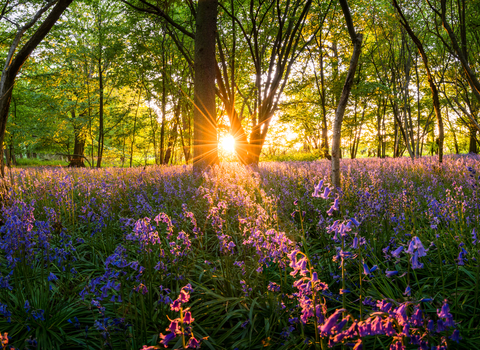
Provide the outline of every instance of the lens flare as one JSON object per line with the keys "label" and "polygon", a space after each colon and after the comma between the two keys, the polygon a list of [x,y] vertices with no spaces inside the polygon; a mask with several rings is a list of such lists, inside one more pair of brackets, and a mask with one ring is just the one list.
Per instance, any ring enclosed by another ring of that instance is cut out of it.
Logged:
{"label": "lens flare", "polygon": [[229,134],[224,136],[219,140],[219,147],[221,151],[227,154],[234,154],[235,150],[235,140],[233,136]]}

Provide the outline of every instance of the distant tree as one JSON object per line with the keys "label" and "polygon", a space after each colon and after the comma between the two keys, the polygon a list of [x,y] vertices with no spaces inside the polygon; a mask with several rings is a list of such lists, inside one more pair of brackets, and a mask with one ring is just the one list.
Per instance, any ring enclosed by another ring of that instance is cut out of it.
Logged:
{"label": "distant tree", "polygon": [[439,163],[443,163],[443,155],[444,133],[443,120],[441,114],[441,108],[439,98],[438,89],[434,80],[430,67],[428,59],[423,44],[415,34],[412,29],[403,13],[403,12],[397,1],[398,0],[393,0],[393,4],[398,13],[400,18],[400,22],[414,43],[416,45],[424,64],[427,75],[427,79],[432,93],[433,105],[437,119],[439,133],[438,140],[438,159]]}
{"label": "distant tree", "polygon": [[[9,49],[2,72],[0,83],[0,149],[3,150],[3,146],[11,101],[12,93],[16,78],[22,66],[34,50],[49,32],[58,19],[70,4],[74,0],[53,0],[48,2],[38,10],[34,15],[27,19],[23,25],[15,22],[15,16],[9,19],[9,14],[13,14],[17,11],[24,11],[30,2],[24,3],[15,1],[11,5],[9,1],[5,2],[1,11],[0,20],[5,20],[12,24],[16,27],[16,33]],[[24,41],[26,32],[36,25],[40,20],[41,22],[25,43]],[[0,157],[0,171],[3,178],[4,175],[3,153]],[[42,16],[51,8],[50,12],[44,20],[41,20]]]}

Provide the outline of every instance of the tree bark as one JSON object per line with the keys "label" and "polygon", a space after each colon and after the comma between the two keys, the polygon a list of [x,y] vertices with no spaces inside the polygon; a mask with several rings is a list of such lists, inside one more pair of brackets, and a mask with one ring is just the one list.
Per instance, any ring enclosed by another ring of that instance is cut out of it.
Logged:
{"label": "tree bark", "polygon": [[340,2],[347,26],[354,48],[346,78],[335,115],[333,133],[331,161],[331,175],[332,183],[338,190],[341,186],[340,175],[340,163],[339,159],[340,155],[341,131],[343,119],[349,96],[351,91],[356,70],[361,51],[361,47],[363,39],[363,35],[359,33],[355,33],[353,23],[348,5],[347,0],[340,0]]}
{"label": "tree bark", "polygon": [[99,130],[98,139],[97,168],[101,168],[101,164],[103,156],[104,140],[104,97],[103,76],[103,72],[101,62],[102,62],[101,53],[100,51],[100,56],[98,61],[99,77]]}
{"label": "tree bark", "polygon": [[168,141],[167,146],[165,153],[164,164],[168,164],[171,159],[172,154],[174,150],[174,146],[177,138],[177,134],[178,122],[176,121],[174,125],[170,136]]}
{"label": "tree bark", "polygon": [[193,168],[197,171],[201,171],[218,162],[216,106],[215,99],[215,74],[216,76],[215,48],[216,28],[218,0],[199,0],[198,3],[196,21],[194,72],[194,149]]}
{"label": "tree bark", "polygon": [[135,139],[136,130],[137,122],[138,111],[139,107],[141,94],[141,90],[140,89],[137,104],[137,106],[134,119],[134,123],[132,139],[131,145],[130,156],[130,167],[132,167],[133,163],[133,155]]}
{"label": "tree bark", "polygon": [[[74,150],[69,162],[68,167],[85,167],[84,160],[84,156],[85,144],[86,140],[83,132],[80,127],[74,125]],[[71,112],[72,119],[75,124],[75,118],[76,118],[74,109]]]}

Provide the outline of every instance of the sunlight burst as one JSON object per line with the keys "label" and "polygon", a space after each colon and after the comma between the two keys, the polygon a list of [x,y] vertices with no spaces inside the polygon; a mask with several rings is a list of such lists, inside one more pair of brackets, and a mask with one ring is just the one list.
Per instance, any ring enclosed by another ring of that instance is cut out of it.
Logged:
{"label": "sunlight burst", "polygon": [[219,143],[219,147],[222,152],[229,154],[233,154],[235,151],[235,141],[234,137],[230,134],[228,134],[220,138]]}

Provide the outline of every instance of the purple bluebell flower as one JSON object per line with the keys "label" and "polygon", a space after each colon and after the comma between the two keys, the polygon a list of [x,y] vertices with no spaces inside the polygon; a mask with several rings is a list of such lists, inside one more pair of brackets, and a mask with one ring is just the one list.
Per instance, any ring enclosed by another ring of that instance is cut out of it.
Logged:
{"label": "purple bluebell flower", "polygon": [[359,245],[358,244],[358,238],[356,234],[355,236],[352,243],[352,249],[358,249]]}
{"label": "purple bluebell flower", "polygon": [[469,253],[462,247],[460,251],[457,259],[458,265],[462,266],[466,264],[464,262],[465,256]]}
{"label": "purple bluebell flower", "polygon": [[430,319],[427,324],[427,330],[431,333],[433,333],[435,329],[434,322],[432,319]]}
{"label": "purple bluebell flower", "polygon": [[455,329],[450,337],[451,340],[457,343],[459,343],[460,339],[461,339],[459,330],[457,329]]}
{"label": "purple bluebell flower", "polygon": [[367,264],[365,263],[363,263],[363,267],[364,271],[363,273],[366,275],[369,275],[375,271],[378,267],[379,266],[375,265],[370,269],[369,269]]}
{"label": "purple bluebell flower", "polygon": [[389,313],[392,307],[392,303],[388,302],[384,300],[378,300],[376,306],[378,307],[380,311],[385,313]]}
{"label": "purple bluebell flower", "polygon": [[314,193],[313,191],[312,197],[321,197],[321,196],[320,192],[323,186],[324,180],[321,180],[314,188]]}
{"label": "purple bluebell flower", "polygon": [[437,332],[442,332],[446,330],[446,328],[443,321],[440,319],[438,319],[437,322]]}
{"label": "purple bluebell flower", "polygon": [[274,292],[280,292],[280,287],[277,283],[273,282],[269,282],[269,285],[267,287],[268,290]]}
{"label": "purple bluebell flower", "polygon": [[421,308],[420,309],[419,305],[415,305],[413,313],[411,317],[411,323],[415,326],[419,327],[423,325],[423,316]]}
{"label": "purple bluebell flower", "polygon": [[320,195],[320,197],[324,199],[328,199],[329,196],[331,191],[329,187],[327,187],[329,186],[325,187],[323,194]]}
{"label": "purple bluebell flower", "polygon": [[394,323],[392,318],[388,317],[385,321],[384,327],[384,331],[385,335],[390,336],[392,336],[396,334],[397,333],[395,329],[393,327]]}
{"label": "purple bluebell flower", "polygon": [[404,248],[403,246],[399,246],[398,248],[394,250],[391,254],[394,258],[398,259],[400,258],[400,254],[403,250]]}
{"label": "purple bluebell flower", "polygon": [[168,347],[168,343],[176,337],[176,334],[174,333],[169,333],[166,335],[162,335],[164,334],[160,333],[160,340],[161,338],[160,344],[161,344],[166,347]]}
{"label": "purple bluebell flower", "polygon": [[183,322],[186,324],[191,324],[194,320],[194,318],[192,316],[190,311],[185,311],[184,318],[183,317]]}
{"label": "purple bluebell flower", "polygon": [[197,349],[200,347],[200,341],[198,341],[193,335],[189,340],[187,344],[187,346],[188,348]]}
{"label": "purple bluebell flower", "polygon": [[418,259],[419,255],[419,251],[417,250],[411,258],[412,269],[416,269],[423,268],[424,266],[424,264],[419,262]]}
{"label": "purple bluebell flower", "polygon": [[424,247],[422,243],[418,237],[416,235],[413,239],[414,243],[415,242],[414,246],[417,251],[418,251],[419,257],[423,257],[426,256],[426,251],[427,251]]}
{"label": "purple bluebell flower", "polygon": [[360,226],[360,222],[359,222],[354,218],[350,218],[351,222],[356,226],[358,227]]}
{"label": "purple bluebell flower", "polygon": [[371,331],[372,335],[379,335],[383,333],[384,333],[383,323],[382,322],[382,318],[378,316],[377,315],[371,324]]}
{"label": "purple bluebell flower", "polygon": [[408,249],[407,248],[406,253],[411,254],[409,255],[413,255],[415,251],[415,244],[413,239],[412,239],[409,244]]}
{"label": "purple bluebell flower", "polygon": [[319,326],[320,333],[324,336],[330,335],[332,331],[332,329],[336,324],[341,315],[345,310],[346,309],[337,309],[325,322],[323,325]]}
{"label": "purple bluebell flower", "polygon": [[408,319],[406,311],[406,308],[408,303],[403,303],[397,308],[396,308],[394,312],[395,312],[396,318],[399,324],[402,326],[406,324]]}

